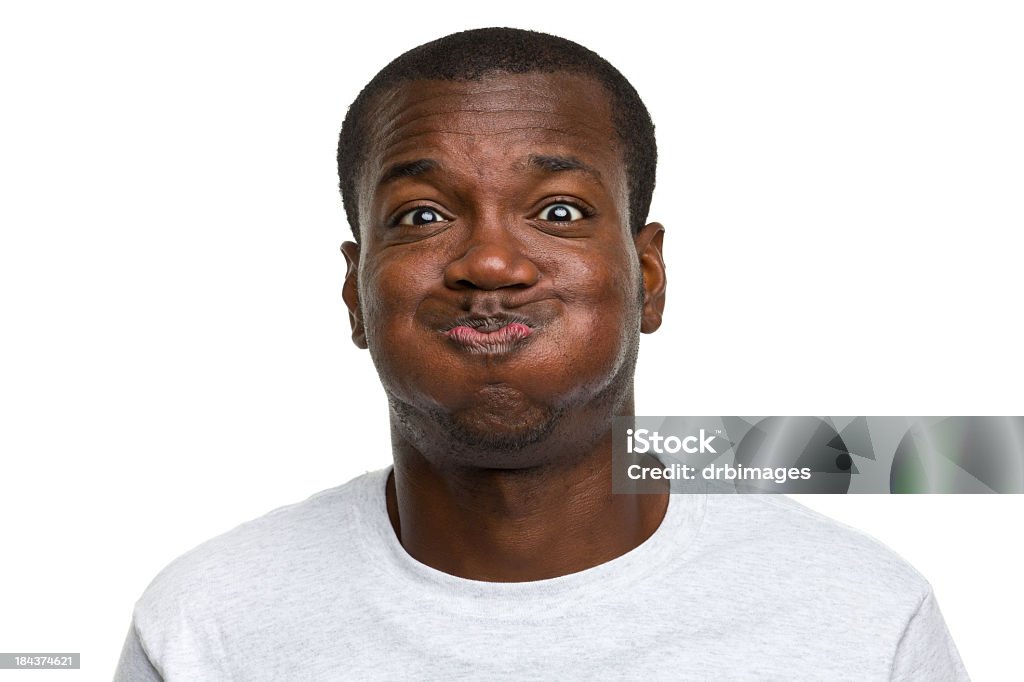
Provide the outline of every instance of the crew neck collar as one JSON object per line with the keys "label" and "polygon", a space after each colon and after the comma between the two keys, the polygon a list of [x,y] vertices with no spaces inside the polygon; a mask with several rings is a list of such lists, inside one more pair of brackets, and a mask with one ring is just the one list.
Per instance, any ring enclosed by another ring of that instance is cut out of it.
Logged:
{"label": "crew neck collar", "polygon": [[436,601],[438,608],[479,616],[553,617],[560,613],[559,605],[570,605],[593,593],[612,593],[665,568],[668,561],[681,562],[686,560],[702,525],[706,507],[706,494],[670,494],[665,515],[656,531],[642,543],[625,554],[593,567],[558,577],[528,582],[488,582],[462,578],[427,566],[410,556],[396,536],[388,515],[386,501],[386,483],[393,466],[366,474],[363,502],[360,506],[369,529],[366,537],[372,538],[369,549],[376,566],[386,571],[394,581],[396,590],[405,591],[403,598]]}

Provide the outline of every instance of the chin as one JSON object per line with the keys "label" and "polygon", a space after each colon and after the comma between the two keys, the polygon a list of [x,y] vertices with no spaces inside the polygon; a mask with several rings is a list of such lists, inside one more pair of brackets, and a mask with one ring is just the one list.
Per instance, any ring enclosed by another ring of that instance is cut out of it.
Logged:
{"label": "chin", "polygon": [[529,456],[535,445],[545,442],[556,428],[565,410],[535,404],[525,400],[520,392],[504,387],[490,387],[475,399],[472,405],[456,412],[437,415],[439,423],[443,424],[450,454],[467,464],[505,468],[517,468],[540,465]]}
{"label": "chin", "polygon": [[448,415],[445,431],[450,440],[450,451],[468,456],[475,460],[497,458],[516,466],[530,466],[538,463],[523,461],[526,454],[535,446],[547,440],[556,427],[561,415],[558,411],[537,410],[514,416],[507,414],[481,413],[474,409],[468,414]]}
{"label": "chin", "polygon": [[547,442],[556,430],[566,414],[566,409],[540,405],[527,400],[523,394],[508,387],[492,386],[477,394],[469,405],[457,410],[432,409],[425,413],[399,401],[392,401],[392,409],[397,412],[406,437],[438,467],[449,466],[500,469],[516,469],[531,468],[550,463],[552,452]]}

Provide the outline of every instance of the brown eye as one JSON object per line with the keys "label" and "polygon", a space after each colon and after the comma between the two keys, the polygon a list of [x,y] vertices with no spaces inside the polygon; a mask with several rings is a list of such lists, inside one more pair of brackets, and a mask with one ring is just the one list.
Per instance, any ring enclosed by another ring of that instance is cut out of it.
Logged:
{"label": "brown eye", "polygon": [[409,211],[403,214],[399,219],[396,224],[417,226],[429,225],[447,221],[439,212],[431,208],[425,207],[420,207]]}
{"label": "brown eye", "polygon": [[571,222],[584,218],[582,211],[573,205],[565,203],[557,203],[549,205],[542,209],[538,217],[542,220],[550,222]]}

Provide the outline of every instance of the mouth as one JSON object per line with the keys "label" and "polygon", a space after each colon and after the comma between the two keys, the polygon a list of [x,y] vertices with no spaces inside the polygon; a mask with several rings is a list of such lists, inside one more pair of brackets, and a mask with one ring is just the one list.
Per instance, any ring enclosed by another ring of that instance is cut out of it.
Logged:
{"label": "mouth", "polygon": [[470,352],[491,354],[508,352],[518,347],[533,334],[534,328],[527,319],[516,316],[499,315],[501,316],[477,316],[458,318],[453,324],[442,332],[456,345]]}

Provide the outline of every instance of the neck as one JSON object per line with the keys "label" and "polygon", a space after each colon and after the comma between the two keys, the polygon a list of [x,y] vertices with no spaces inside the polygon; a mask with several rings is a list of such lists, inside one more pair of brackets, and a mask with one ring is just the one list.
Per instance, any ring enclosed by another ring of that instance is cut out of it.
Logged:
{"label": "neck", "polygon": [[387,506],[393,527],[406,551],[415,559],[438,570],[467,579],[497,582],[520,582],[553,578],[590,568],[627,553],[649,538],[660,524],[667,507],[667,494],[612,495],[611,426],[609,419],[605,432],[588,443],[584,452],[569,452],[565,443],[552,443],[559,455],[553,463],[524,469],[505,469],[435,465],[444,459],[419,451],[393,427],[394,471],[387,484]]}

